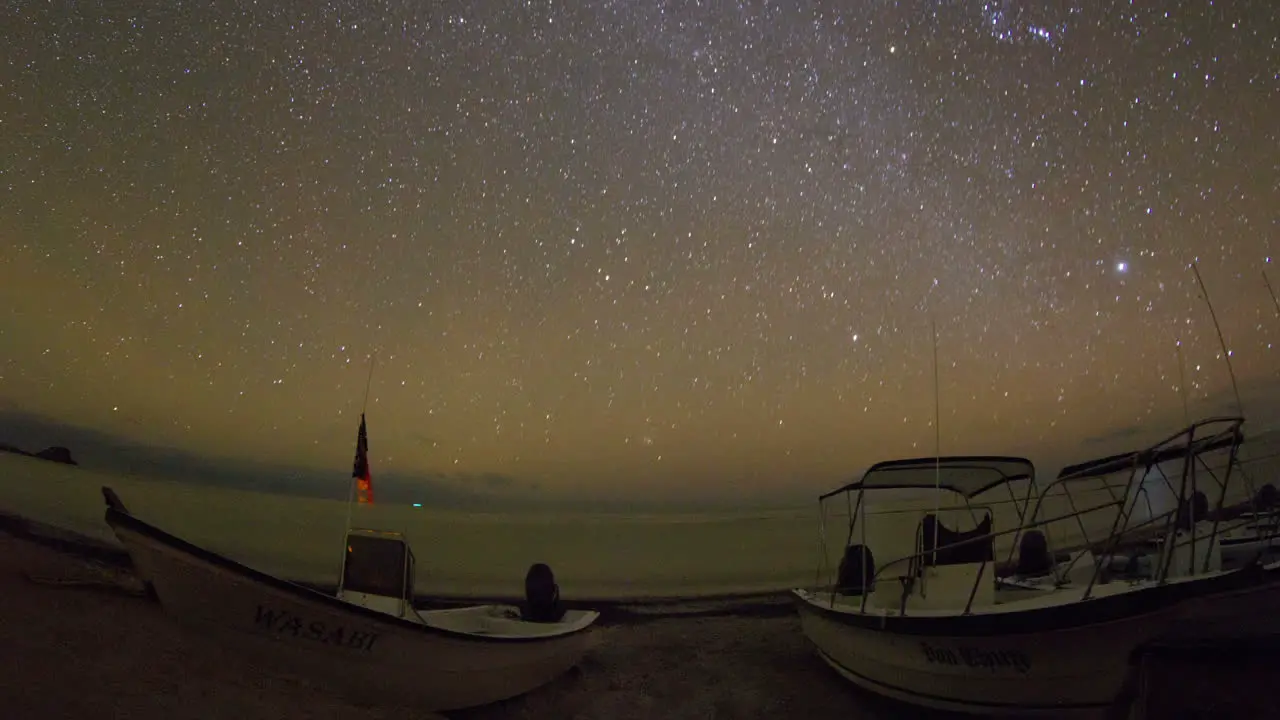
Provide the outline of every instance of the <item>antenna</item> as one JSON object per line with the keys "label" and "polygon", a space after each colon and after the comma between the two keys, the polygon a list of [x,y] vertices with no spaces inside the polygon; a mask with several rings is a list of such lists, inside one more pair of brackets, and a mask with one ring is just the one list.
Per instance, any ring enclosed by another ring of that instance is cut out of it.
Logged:
{"label": "antenna", "polygon": [[935,443],[935,453],[937,469],[939,473],[936,484],[940,486],[940,413],[939,370],[937,340],[936,321],[931,317],[933,369],[934,409]]}
{"label": "antenna", "polygon": [[1262,277],[1275,306],[1276,306],[1277,314],[1280,315],[1280,301],[1278,301],[1275,293],[1264,270],[1262,273]]}
{"label": "antenna", "polygon": [[940,463],[940,407],[939,374],[936,323],[931,312],[930,315],[933,365],[934,413],[935,441],[935,527],[933,548],[935,553],[934,558],[935,563],[938,544],[937,522],[940,509],[940,484],[941,480]]}
{"label": "antenna", "polygon": [[1182,404],[1184,415],[1184,427],[1190,427],[1191,423],[1189,418],[1189,414],[1186,391],[1186,382],[1183,357],[1181,350],[1181,341],[1179,338],[1175,345],[1179,375],[1179,392]]}
{"label": "antenna", "polygon": [[1238,413],[1243,416],[1244,412],[1236,379],[1230,359],[1230,351],[1228,350],[1208,294],[1195,262],[1190,266],[1200,287],[1210,313],[1224,356],[1236,401]]}

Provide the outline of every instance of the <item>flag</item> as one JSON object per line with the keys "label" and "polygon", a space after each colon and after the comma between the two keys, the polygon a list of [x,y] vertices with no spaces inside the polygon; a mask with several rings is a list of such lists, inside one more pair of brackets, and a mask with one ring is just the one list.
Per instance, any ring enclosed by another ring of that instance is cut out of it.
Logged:
{"label": "flag", "polygon": [[368,458],[368,447],[366,423],[364,414],[362,412],[353,467],[353,477],[356,481],[357,501],[362,504],[373,502],[372,482]]}

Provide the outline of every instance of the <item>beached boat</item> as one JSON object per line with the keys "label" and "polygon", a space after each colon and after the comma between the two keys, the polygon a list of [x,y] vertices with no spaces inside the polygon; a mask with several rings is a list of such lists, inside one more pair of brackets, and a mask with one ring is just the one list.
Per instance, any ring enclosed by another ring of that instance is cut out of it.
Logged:
{"label": "beached boat", "polygon": [[[928,708],[996,715],[1102,716],[1113,710],[1130,669],[1130,653],[1182,622],[1238,627],[1259,613],[1280,610],[1280,563],[1254,561],[1223,570],[1218,517],[1188,518],[1191,498],[1209,488],[1222,510],[1241,435],[1241,418],[1208,419],[1149,449],[1079,465],[1037,492],[1033,465],[1026,459],[1005,457],[951,457],[890,461],[873,466],[861,479],[821,498],[846,497],[849,521],[842,559],[834,583],[793,591],[804,631],[825,661],[847,679],[873,692]],[[942,504],[910,514],[915,542],[879,565],[866,539],[868,497],[894,490],[945,493],[954,498],[952,528],[942,523]],[[1122,556],[1126,548],[1147,546],[1153,534],[1164,540],[1149,553],[1150,577],[1122,577],[1098,559]],[[1138,508],[1154,475],[1167,481],[1180,508],[1142,518]],[[1013,527],[1000,532],[992,526],[996,501],[983,499],[1007,489]],[[1089,482],[1109,499],[1092,507],[1078,508],[1071,490]],[[1228,454],[1225,474],[1219,478],[1201,459],[1220,451]],[[1054,517],[1048,512],[1054,492],[1071,510]],[[1101,481],[1127,470],[1124,485]],[[1008,548],[1008,556],[997,563],[997,544]],[[1091,525],[1105,535],[1097,542],[1089,538]],[[997,579],[998,563],[1008,576]]]}
{"label": "beached boat", "polygon": [[265,662],[292,670],[323,687],[368,702],[397,704],[435,711],[477,706],[520,695],[543,685],[572,668],[595,643],[591,629],[598,612],[560,609],[554,578],[546,565],[535,565],[526,580],[527,596],[523,607],[491,605],[419,612],[413,605],[414,555],[400,533],[349,529],[338,595],[334,596],[279,579],[182,540],[132,515],[112,490],[104,487],[106,521],[128,552],[140,577],[150,586],[165,612],[181,623],[213,633]]}
{"label": "beached boat", "polygon": [[1247,563],[1257,556],[1266,559],[1280,559],[1280,514],[1273,509],[1263,512],[1245,512],[1234,518],[1229,527],[1222,532],[1219,539],[1224,557],[1224,567],[1230,563]]}

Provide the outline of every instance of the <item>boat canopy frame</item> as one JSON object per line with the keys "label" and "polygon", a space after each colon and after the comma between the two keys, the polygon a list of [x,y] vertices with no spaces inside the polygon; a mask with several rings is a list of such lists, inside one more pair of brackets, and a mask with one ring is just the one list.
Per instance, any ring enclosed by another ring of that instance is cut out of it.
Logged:
{"label": "boat canopy frame", "polygon": [[[866,506],[863,497],[867,491],[908,490],[945,490],[960,497],[964,504],[960,507],[938,505],[935,510],[966,510],[974,523],[978,523],[978,510],[986,510],[989,515],[994,516],[989,505],[972,503],[976,497],[1002,486],[1009,490],[1009,499],[1022,523],[1035,486],[1035,470],[1033,462],[1025,457],[997,455],[974,455],[970,456],[939,456],[883,461],[872,466],[857,480],[819,496],[820,556],[815,585],[820,585],[824,571],[830,573],[826,547],[825,505],[828,500],[841,495],[845,497],[849,520],[845,544],[846,550],[850,546],[861,511],[862,542],[865,548]],[[1021,500],[1014,494],[1013,484],[1027,480],[1027,492]],[[963,543],[939,546],[935,530],[935,547],[927,553],[936,553],[939,549],[967,545]],[[856,504],[849,499],[856,495]]]}
{"label": "boat canopy frame", "polygon": [[[848,552],[861,510],[862,542],[865,547],[866,507],[862,497],[868,490],[945,488],[963,499],[964,506],[937,509],[968,509],[975,520],[973,497],[1006,484],[1019,515],[1016,527],[938,546],[939,534],[935,531],[934,546],[871,568],[869,588],[890,568],[906,563],[911,568],[937,552],[1014,535],[1007,560],[1012,562],[1021,533],[1055,522],[1075,518],[1080,524],[1085,548],[1094,548],[1082,521],[1083,515],[1114,507],[1118,509],[1104,544],[1108,546],[1104,554],[1114,553],[1125,537],[1163,522],[1162,534],[1167,540],[1176,536],[1178,515],[1200,488],[1198,469],[1208,474],[1219,488],[1210,513],[1213,522],[1209,536],[1199,538],[1199,542],[1214,542],[1219,532],[1219,523],[1233,472],[1239,463],[1238,449],[1243,440],[1243,417],[1225,416],[1202,419],[1142,450],[1107,456],[1064,467],[1055,479],[1037,493],[1033,513],[1026,515],[1035,486],[1034,470],[1025,474],[1003,472],[1004,463],[1021,460],[1030,468],[1030,461],[1002,456],[966,456],[887,461],[873,465],[861,479],[819,497],[821,555],[816,586],[821,587],[824,568],[831,577],[826,545],[825,502],[835,495],[858,496],[849,509],[849,525],[844,552]],[[1174,508],[1135,525],[1129,524],[1140,498],[1147,496],[1140,486],[1155,470],[1177,500]],[[1113,491],[1121,488],[1104,482],[1111,499],[1101,505],[1082,510],[1077,508],[1069,488],[1074,482],[1102,478],[1128,471],[1128,476],[1119,495]],[[971,470],[986,461],[998,467],[988,469],[1002,477],[986,483],[959,483],[942,480],[941,470],[950,464]],[[935,482],[867,482],[873,473],[903,469],[926,470],[935,469]],[[1055,518],[1037,519],[1047,495],[1061,486],[1072,510]],[[1224,477],[1220,481],[1203,456],[1221,449],[1229,449]],[[995,565],[995,559],[983,561],[962,613],[969,614],[988,563]],[[1159,585],[1167,581],[1173,553],[1162,557],[1154,577]],[[1028,494],[1020,507],[1012,489],[1012,482],[1028,479]],[[1176,484],[1164,471],[1163,465],[1173,460],[1182,460]],[[1096,564],[1082,598],[1089,598],[1100,576],[1102,565]],[[904,616],[911,585],[905,582],[899,610]],[[864,587],[859,611],[865,612],[869,591]],[[831,604],[834,608],[837,587],[834,582],[829,584]],[[1190,533],[1191,557],[1195,557],[1196,532]],[[1210,557],[1206,552],[1201,572],[1208,572]],[[1226,427],[1215,432],[1204,432],[1215,426]],[[1250,502],[1257,504],[1255,493],[1249,492]]]}

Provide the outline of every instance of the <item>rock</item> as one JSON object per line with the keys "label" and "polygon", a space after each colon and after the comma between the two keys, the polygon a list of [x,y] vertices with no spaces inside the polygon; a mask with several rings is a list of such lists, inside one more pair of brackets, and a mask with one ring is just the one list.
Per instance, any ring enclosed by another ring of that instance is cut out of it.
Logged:
{"label": "rock", "polygon": [[35,457],[54,462],[72,465],[79,465],[72,457],[68,448],[60,446],[54,446],[35,453]]}

